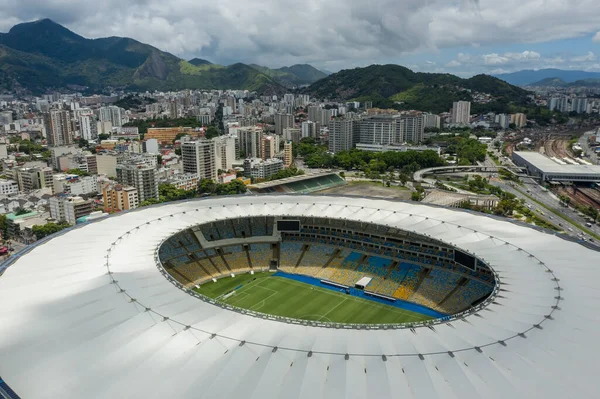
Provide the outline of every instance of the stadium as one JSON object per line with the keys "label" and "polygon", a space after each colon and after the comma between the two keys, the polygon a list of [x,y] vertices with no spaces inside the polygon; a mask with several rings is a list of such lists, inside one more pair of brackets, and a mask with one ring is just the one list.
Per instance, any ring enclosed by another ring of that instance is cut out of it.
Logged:
{"label": "stadium", "polygon": [[412,203],[353,197],[294,195],[215,197],[143,208],[74,228],[38,243],[11,260],[0,279],[0,395],[17,398],[150,397],[199,398],[507,398],[597,398],[600,392],[595,377],[596,334],[600,327],[599,253],[562,237],[485,215]]}

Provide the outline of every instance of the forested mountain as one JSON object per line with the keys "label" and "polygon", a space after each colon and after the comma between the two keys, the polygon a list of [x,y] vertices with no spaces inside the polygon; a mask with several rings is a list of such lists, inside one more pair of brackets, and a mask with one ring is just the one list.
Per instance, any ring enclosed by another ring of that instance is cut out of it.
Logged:
{"label": "forested mountain", "polygon": [[453,101],[465,100],[472,101],[476,93],[489,94],[493,99],[483,108],[488,108],[492,111],[503,112],[511,104],[525,105],[528,101],[526,90],[511,85],[499,79],[486,75],[478,75],[468,79],[463,79],[450,74],[416,73],[407,68],[396,65],[372,65],[367,67],[343,70],[318,81],[307,88],[305,92],[317,97],[344,100],[373,101],[375,106],[388,107],[393,107],[401,109],[415,109],[437,113],[448,111]]}

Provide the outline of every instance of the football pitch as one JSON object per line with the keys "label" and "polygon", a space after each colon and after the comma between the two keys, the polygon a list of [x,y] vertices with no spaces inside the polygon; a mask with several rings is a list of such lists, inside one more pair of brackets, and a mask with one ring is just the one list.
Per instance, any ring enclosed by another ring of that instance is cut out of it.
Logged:
{"label": "football pitch", "polygon": [[[432,319],[431,317],[418,313],[350,295],[334,290],[319,287],[283,277],[275,276],[270,273],[260,273],[239,275],[233,278],[228,277],[220,279],[216,283],[210,282],[204,284],[196,291],[204,295],[230,305],[262,313],[292,318],[316,321],[340,323],[376,324],[416,322]],[[234,290],[234,294],[226,295]]]}

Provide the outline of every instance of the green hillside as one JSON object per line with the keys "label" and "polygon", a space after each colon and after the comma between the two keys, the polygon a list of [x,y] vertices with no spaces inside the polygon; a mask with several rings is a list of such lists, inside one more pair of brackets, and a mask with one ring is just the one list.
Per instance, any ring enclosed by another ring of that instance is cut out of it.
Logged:
{"label": "green hillside", "polygon": [[478,75],[468,79],[462,79],[456,76],[448,74],[416,73],[407,68],[396,65],[372,65],[367,67],[341,71],[316,82],[307,88],[305,92],[319,98],[324,98],[344,100],[373,101],[375,106],[403,109],[415,109],[437,113],[448,111],[453,101],[466,100],[471,101],[475,92],[491,94],[495,99],[487,105],[475,106],[485,111],[486,108],[500,112],[504,109],[508,110],[510,104],[526,105],[528,101],[526,90],[511,85],[499,79],[486,75]]}
{"label": "green hillside", "polygon": [[285,88],[271,77],[244,64],[236,64],[229,66],[213,65],[204,60],[195,59],[188,62],[151,46],[128,38],[112,37],[92,40],[84,38],[48,19],[17,25],[5,34],[0,34],[0,90],[24,89],[36,93],[72,85],[85,86],[93,90],[101,90],[107,87],[148,90],[209,89],[245,89],[268,95],[284,93]]}

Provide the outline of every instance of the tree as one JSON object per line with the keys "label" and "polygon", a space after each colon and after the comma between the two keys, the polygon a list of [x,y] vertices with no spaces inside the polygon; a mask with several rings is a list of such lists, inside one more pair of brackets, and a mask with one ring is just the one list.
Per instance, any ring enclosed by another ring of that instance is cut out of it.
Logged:
{"label": "tree", "polygon": [[18,207],[14,212],[15,216],[18,216],[26,214],[30,212],[30,210],[20,207]]}
{"label": "tree", "polygon": [[198,184],[198,192],[201,194],[212,194],[215,192],[216,188],[216,184],[213,180],[209,179],[202,179]]}
{"label": "tree", "polygon": [[409,178],[406,174],[402,173],[399,175],[399,179],[400,181],[402,186],[405,186]]}
{"label": "tree", "polygon": [[418,192],[412,192],[411,196],[411,200],[414,201],[420,201],[421,199],[421,194]]}
{"label": "tree", "polygon": [[2,239],[6,241],[8,238],[8,220],[6,216],[7,215],[2,214],[1,216],[0,214],[0,232],[2,236]]}
{"label": "tree", "polygon": [[138,205],[141,207],[157,204],[161,202],[161,201],[155,198],[150,198],[148,199],[143,201]]}
{"label": "tree", "polygon": [[68,174],[73,174],[81,177],[90,176],[90,174],[80,169],[70,169],[65,172]]}
{"label": "tree", "polygon": [[32,226],[32,231],[38,240],[58,232],[71,226],[67,223],[48,223],[44,225],[36,225]]}
{"label": "tree", "polygon": [[340,173],[339,171],[339,176],[343,179],[345,179],[346,175],[345,177],[345,173],[346,172],[342,171]]}
{"label": "tree", "polygon": [[220,135],[220,133],[218,129],[214,126],[209,126],[206,131],[205,135],[206,139],[211,139]]}
{"label": "tree", "polygon": [[110,137],[110,135],[108,134],[102,133],[98,135],[98,137],[100,141],[104,140],[108,140]]}

